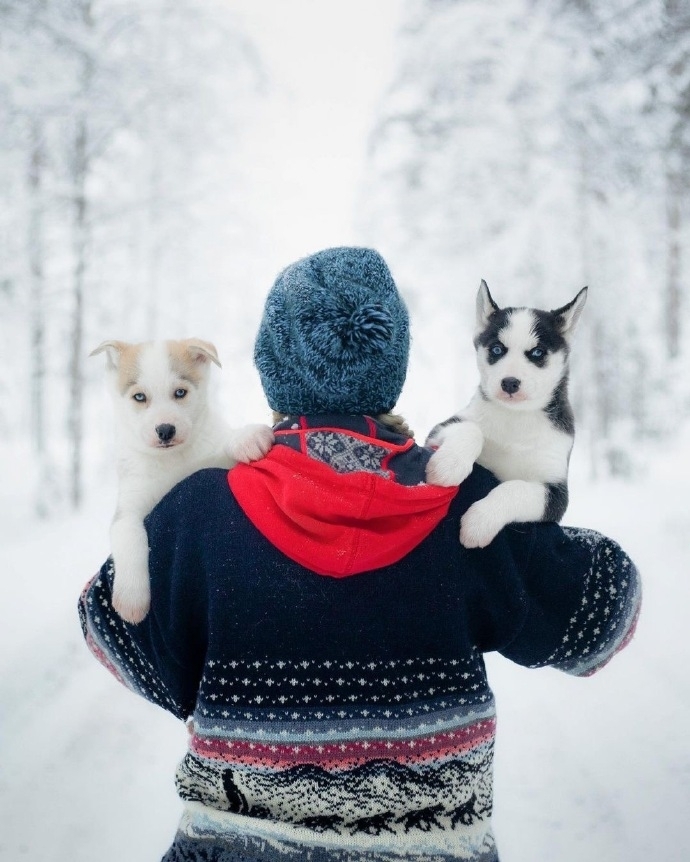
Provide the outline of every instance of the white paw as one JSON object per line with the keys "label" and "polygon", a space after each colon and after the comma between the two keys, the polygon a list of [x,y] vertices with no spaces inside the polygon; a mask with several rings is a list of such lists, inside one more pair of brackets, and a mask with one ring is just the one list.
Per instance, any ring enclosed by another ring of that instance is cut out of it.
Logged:
{"label": "white paw", "polygon": [[434,435],[433,442],[440,441],[439,447],[429,460],[426,470],[427,483],[448,487],[461,484],[470,473],[476,460],[481,452],[483,444],[483,435],[478,425],[471,421],[461,421],[442,428],[438,435]]}
{"label": "white paw", "polygon": [[272,429],[266,425],[254,424],[245,426],[233,432],[227,447],[227,452],[234,461],[244,463],[249,463],[263,458],[272,448],[274,441],[274,435]]}
{"label": "white paw", "polygon": [[130,574],[120,573],[119,577],[116,569],[113,591],[113,597],[112,601],[113,607],[122,619],[128,622],[136,624],[141,622],[147,615],[150,607],[150,589],[148,572],[140,573],[134,577]]}
{"label": "white paw", "polygon": [[460,536],[460,543],[467,548],[483,548],[489,545],[504,526],[501,520],[496,513],[496,507],[490,499],[485,498],[473,504],[461,519]]}
{"label": "white paw", "polygon": [[426,479],[429,484],[447,487],[458,485],[471,473],[474,463],[474,459],[456,451],[453,446],[442,444],[431,457],[426,468]]}

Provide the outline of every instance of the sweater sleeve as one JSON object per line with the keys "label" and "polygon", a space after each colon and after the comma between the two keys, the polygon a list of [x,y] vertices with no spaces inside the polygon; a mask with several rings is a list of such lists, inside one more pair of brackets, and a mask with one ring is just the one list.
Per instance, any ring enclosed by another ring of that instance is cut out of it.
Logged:
{"label": "sweater sleeve", "polygon": [[154,510],[146,521],[150,545],[156,551],[150,557],[151,609],[142,623],[135,625],[124,622],[112,607],[112,593],[114,570],[112,559],[108,559],[99,572],[85,588],[79,600],[79,612],[82,629],[87,645],[94,656],[126,687],[184,720],[193,712],[202,673],[206,646],[206,588],[203,564],[195,537],[194,519],[189,517],[179,495],[190,492],[179,485]]}
{"label": "sweater sleeve", "polygon": [[616,542],[591,530],[540,526],[536,527],[533,549],[523,574],[524,605],[526,609],[518,632],[510,642],[499,650],[505,657],[528,667],[552,666],[575,676],[588,676],[599,670],[630,641],[635,629],[641,602],[640,578],[634,563]]}

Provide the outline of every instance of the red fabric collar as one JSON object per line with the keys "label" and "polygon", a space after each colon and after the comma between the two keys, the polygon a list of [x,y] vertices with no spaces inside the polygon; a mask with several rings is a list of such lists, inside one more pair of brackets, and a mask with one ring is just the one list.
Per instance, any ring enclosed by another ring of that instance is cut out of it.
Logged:
{"label": "red fabric collar", "polygon": [[240,464],[228,473],[229,485],[239,504],[254,526],[276,547],[292,560],[319,574],[340,578],[380,568],[398,561],[423,540],[445,516],[458,487],[446,488],[429,485],[404,486],[368,472],[338,473],[329,466],[283,446],[275,446],[266,458],[248,465]]}

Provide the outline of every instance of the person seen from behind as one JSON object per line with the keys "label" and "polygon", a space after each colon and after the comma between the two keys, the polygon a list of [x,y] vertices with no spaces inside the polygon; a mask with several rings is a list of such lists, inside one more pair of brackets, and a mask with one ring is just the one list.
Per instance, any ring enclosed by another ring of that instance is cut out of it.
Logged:
{"label": "person seen from behind", "polygon": [[273,448],[264,459],[229,471],[206,469],[179,483],[146,519],[150,546],[151,611],[141,625],[125,624],[112,609],[112,564],[108,560],[80,597],[81,624],[90,651],[126,686],[190,725],[189,747],[175,775],[184,813],[165,862],[383,862],[496,862],[498,856],[491,826],[495,707],[482,656],[492,650],[527,668],[549,666],[582,677],[600,670],[631,638],[640,606],[640,581],[634,564],[615,542],[593,531],[540,523],[509,526],[484,550],[466,550],[457,539],[461,515],[496,485],[496,478],[478,465],[458,489],[425,485],[425,468],[431,452],[375,418],[394,409],[406,376],[410,338],[408,312],[383,258],[366,247],[326,249],[286,267],[269,292],[255,344],[255,362],[269,406],[279,415]]}

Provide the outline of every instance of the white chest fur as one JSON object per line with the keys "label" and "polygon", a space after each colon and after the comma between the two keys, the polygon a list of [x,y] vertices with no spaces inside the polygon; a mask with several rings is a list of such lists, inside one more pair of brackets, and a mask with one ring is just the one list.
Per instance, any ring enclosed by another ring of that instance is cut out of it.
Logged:
{"label": "white chest fur", "polygon": [[477,423],[481,430],[484,440],[478,463],[492,471],[500,481],[519,479],[548,483],[565,481],[568,470],[568,461],[574,439],[568,434],[556,428],[543,411],[515,411],[495,403],[486,401],[478,395],[461,414],[463,418]]}

